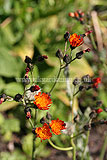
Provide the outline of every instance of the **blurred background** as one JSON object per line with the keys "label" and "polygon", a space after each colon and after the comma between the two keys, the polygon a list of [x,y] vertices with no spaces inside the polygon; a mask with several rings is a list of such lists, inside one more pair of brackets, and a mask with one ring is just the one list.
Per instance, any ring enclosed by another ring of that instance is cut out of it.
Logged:
{"label": "blurred background", "polygon": [[[101,77],[102,81],[100,87],[96,90],[90,90],[86,92],[81,92],[75,99],[74,103],[76,112],[78,109],[86,120],[89,107],[94,107],[97,100],[101,100],[103,109],[107,108],[107,52],[106,54],[107,46],[107,0],[41,0],[0,0],[0,95],[4,93],[13,97],[18,93],[23,94],[24,89],[23,84],[17,82],[17,78],[23,78],[26,66],[24,60],[26,55],[33,59],[34,69],[34,78],[52,78],[56,77],[59,67],[58,59],[54,56],[58,48],[64,51],[64,32],[69,31],[72,35],[73,33],[82,34],[86,32],[86,26],[93,30],[92,37],[86,38],[82,47],[76,47],[74,54],[82,49],[91,48],[91,52],[86,54],[83,58],[74,62],[70,66],[70,78],[81,77],[88,74],[92,77]],[[0,105],[0,160],[28,160],[31,158],[32,144],[32,135],[30,126],[25,117],[23,106],[16,102],[5,102]],[[53,103],[50,109],[53,119],[58,118],[68,122],[70,106],[68,97],[66,95],[66,83],[62,82],[62,83],[59,82],[54,90],[52,94],[52,99]],[[100,154],[105,137],[105,131],[107,131],[107,126],[105,125],[92,129],[89,141],[89,146],[86,153],[86,160],[94,159],[95,160],[99,160]],[[37,145],[36,153],[38,160],[45,159],[54,160],[69,160],[71,156],[71,151],[67,152],[63,152],[52,149],[46,141],[41,142],[37,137],[36,147]],[[70,145],[69,136],[63,134],[59,136],[53,136],[52,140],[58,145],[62,147],[66,147]],[[74,12],[80,8],[85,13],[86,19],[84,25],[75,19],[68,16],[68,12]],[[48,92],[51,89],[53,82],[38,82],[38,84],[44,92]],[[82,148],[84,144],[85,135],[77,142],[78,154],[81,158]],[[44,54],[44,55],[48,55],[48,59],[41,63],[37,62],[37,57]],[[107,112],[100,113],[99,119],[105,119],[107,116]],[[46,113],[45,111],[39,113],[38,122]],[[107,159],[107,154],[106,152],[104,159],[105,160]],[[65,77],[64,76],[62,71],[61,78]],[[97,17],[98,23],[94,22]],[[72,88],[72,81],[71,86]]]}

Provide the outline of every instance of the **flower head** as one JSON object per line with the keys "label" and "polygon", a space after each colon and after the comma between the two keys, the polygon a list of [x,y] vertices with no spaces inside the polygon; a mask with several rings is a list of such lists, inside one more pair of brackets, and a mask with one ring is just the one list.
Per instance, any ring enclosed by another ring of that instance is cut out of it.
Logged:
{"label": "flower head", "polygon": [[48,110],[52,102],[49,95],[45,93],[40,94],[42,93],[40,92],[37,94],[39,95],[35,95],[35,99],[34,104],[41,110]]}
{"label": "flower head", "polygon": [[30,89],[31,93],[32,92],[40,90],[40,87],[38,85],[34,85],[36,86],[31,86]]}
{"label": "flower head", "polygon": [[30,111],[26,113],[26,119],[32,118],[31,117],[31,112]]}
{"label": "flower head", "polygon": [[60,135],[61,134],[61,130],[66,129],[65,127],[66,123],[65,125],[64,121],[60,120],[57,118],[57,120],[52,120],[50,124],[49,124],[53,133],[56,135]]}
{"label": "flower head", "polygon": [[70,35],[69,41],[72,49],[74,49],[74,48],[79,46],[83,44],[84,43],[83,38],[84,37],[80,37],[82,36],[76,34],[75,32],[73,35]]}
{"label": "flower head", "polygon": [[104,109],[98,108],[100,109],[96,109],[96,113],[98,114],[104,111],[102,110]]}
{"label": "flower head", "polygon": [[37,127],[35,130],[36,135],[37,133],[37,137],[41,138],[41,140],[51,139],[50,138],[52,137],[52,133],[50,131],[48,124],[44,123],[43,127]]}
{"label": "flower head", "polygon": [[98,88],[98,84],[101,83],[101,78],[100,77],[96,77],[98,78],[94,78],[92,81],[93,83],[92,87],[94,88]]}

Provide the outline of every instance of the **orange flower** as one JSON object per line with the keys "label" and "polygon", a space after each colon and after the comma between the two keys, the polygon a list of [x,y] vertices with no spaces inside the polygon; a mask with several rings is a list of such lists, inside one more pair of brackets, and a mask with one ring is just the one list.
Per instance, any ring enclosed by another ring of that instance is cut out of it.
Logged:
{"label": "orange flower", "polygon": [[65,125],[64,121],[60,120],[57,118],[57,120],[52,120],[50,124],[49,124],[53,133],[56,135],[60,135],[62,133],[60,131],[67,128],[65,128],[66,123]]}
{"label": "orange flower", "polygon": [[35,132],[37,135],[37,137],[41,138],[41,140],[51,139],[50,138],[52,137],[52,133],[50,131],[48,124],[44,123],[43,127],[37,127],[35,131]]}
{"label": "orange flower", "polygon": [[69,41],[72,49],[74,49],[74,48],[79,46],[83,44],[84,43],[83,38],[84,37],[80,37],[82,36],[76,34],[75,32],[73,35],[70,35]]}
{"label": "orange flower", "polygon": [[39,95],[35,95],[35,99],[34,104],[41,110],[48,110],[52,102],[49,95],[45,93],[40,94],[42,93],[40,92],[37,94]]}
{"label": "orange flower", "polygon": [[101,83],[101,78],[100,77],[96,77],[98,78],[94,78],[92,81],[93,83],[92,87],[94,88],[98,88],[98,84]]}

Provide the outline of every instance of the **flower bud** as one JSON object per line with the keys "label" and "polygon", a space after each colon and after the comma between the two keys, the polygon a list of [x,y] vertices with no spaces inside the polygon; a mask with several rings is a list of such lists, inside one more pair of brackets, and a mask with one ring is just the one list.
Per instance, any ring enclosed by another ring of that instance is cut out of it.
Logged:
{"label": "flower bud", "polygon": [[79,122],[80,118],[79,119],[79,115],[76,115],[74,118],[74,122],[77,123],[75,122]]}
{"label": "flower bud", "polygon": [[24,85],[26,85],[30,84],[30,80],[27,75],[26,77],[25,75],[24,83],[23,81]]}
{"label": "flower bud", "polygon": [[16,94],[14,99],[17,103],[18,102],[22,101],[22,95],[20,94]]}
{"label": "flower bud", "polygon": [[94,31],[90,30],[86,32],[85,35],[86,36],[87,36]]}
{"label": "flower bud", "polygon": [[64,35],[65,42],[69,40],[70,34],[69,32],[66,32]]}
{"label": "flower bud", "polygon": [[31,114],[32,113],[28,112],[26,114],[26,119],[27,119],[31,118]]}
{"label": "flower bud", "polygon": [[40,90],[40,87],[38,85],[34,85],[36,86],[31,86],[30,89],[31,93],[32,92]]}
{"label": "flower bud", "polygon": [[48,111],[46,114],[46,118],[49,120],[51,120],[52,117],[50,113]]}
{"label": "flower bud", "polygon": [[89,116],[91,119],[96,118],[97,115],[95,110],[93,110],[89,115]]}
{"label": "flower bud", "polygon": [[70,56],[66,54],[63,59],[64,62],[68,64],[70,61]]}
{"label": "flower bud", "polygon": [[98,114],[104,111],[102,110],[104,109],[98,108],[100,109],[96,109],[96,113]]}
{"label": "flower bud", "polygon": [[68,15],[68,16],[73,17],[74,17],[74,13],[72,12],[71,11]]}
{"label": "flower bud", "polygon": [[79,84],[80,82],[78,78],[75,78],[73,82],[74,87],[75,86]]}
{"label": "flower bud", "polygon": [[26,73],[27,75],[30,70],[30,68],[28,67],[24,70],[26,70]]}
{"label": "flower bud", "polygon": [[24,111],[26,115],[26,119],[32,118],[31,117],[31,109],[30,108],[26,106],[24,110]]}
{"label": "flower bud", "polygon": [[33,128],[32,131],[33,134],[36,135],[35,131],[36,129],[37,128]]}
{"label": "flower bud", "polygon": [[25,61],[25,63],[30,64],[28,63],[32,63],[32,61],[30,57],[26,56]]}
{"label": "flower bud", "polygon": [[63,55],[61,50],[59,48],[56,53],[56,57],[61,58],[63,58]]}
{"label": "flower bud", "polygon": [[79,51],[81,52],[76,53],[76,57],[77,59],[81,59],[83,55],[83,51]]}
{"label": "flower bud", "polygon": [[84,88],[85,87],[81,85],[79,88],[79,91],[82,91]]}
{"label": "flower bud", "polygon": [[99,107],[103,106],[102,105],[102,101],[100,100],[96,102],[96,105]]}
{"label": "flower bud", "polygon": [[42,124],[46,123],[46,118],[44,117],[40,119],[40,123]]}
{"label": "flower bud", "polygon": [[91,79],[88,73],[87,75],[86,75],[81,78],[84,83],[90,83]]}
{"label": "flower bud", "polygon": [[84,126],[84,130],[87,131],[91,130],[91,126],[89,124]]}
{"label": "flower bud", "polygon": [[48,59],[48,56],[46,55],[42,55],[38,57],[38,61],[41,62],[45,60],[43,59]]}

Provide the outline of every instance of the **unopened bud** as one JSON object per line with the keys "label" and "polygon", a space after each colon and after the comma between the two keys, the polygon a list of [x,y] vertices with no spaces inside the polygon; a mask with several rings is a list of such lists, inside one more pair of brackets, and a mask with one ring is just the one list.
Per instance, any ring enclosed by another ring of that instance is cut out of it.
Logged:
{"label": "unopened bud", "polygon": [[31,86],[30,89],[31,93],[32,92],[40,90],[40,87],[38,85],[34,85],[36,86]]}
{"label": "unopened bud", "polygon": [[31,113],[31,110],[27,105],[24,110],[24,111],[26,115],[28,111],[29,112]]}
{"label": "unopened bud", "polygon": [[89,124],[84,126],[84,130],[87,131],[91,130],[91,126]]}
{"label": "unopened bud", "polygon": [[38,61],[41,62],[45,60],[43,59],[48,59],[48,56],[46,55],[42,55],[38,57]]}
{"label": "unopened bud", "polygon": [[30,84],[30,80],[27,75],[26,77],[25,75],[24,82],[23,81],[24,85],[26,85]]}
{"label": "unopened bud", "polygon": [[31,63],[32,63],[32,61],[30,57],[26,56],[25,59],[25,63],[28,63],[26,64]]}
{"label": "unopened bud", "polygon": [[64,62],[68,64],[70,61],[70,56],[66,54],[63,59]]}
{"label": "unopened bud", "polygon": [[33,128],[32,131],[33,134],[36,135],[36,131],[35,133],[36,128]]}
{"label": "unopened bud", "polygon": [[48,111],[46,114],[46,118],[49,120],[51,120],[52,117],[50,113]]}
{"label": "unopened bud", "polygon": [[91,119],[96,118],[97,115],[94,109],[89,115],[89,116]]}
{"label": "unopened bud", "polygon": [[84,88],[85,87],[81,85],[79,88],[79,91],[82,91]]}
{"label": "unopened bud", "polygon": [[84,83],[90,83],[91,79],[88,73],[87,75],[86,75],[81,78]]}
{"label": "unopened bud", "polygon": [[104,111],[102,110],[104,109],[98,108],[100,109],[96,109],[96,113],[98,114]]}
{"label": "unopened bud", "polygon": [[103,106],[102,105],[102,101],[100,100],[96,102],[96,105],[99,107]]}
{"label": "unopened bud", "polygon": [[63,55],[61,50],[59,48],[56,53],[56,57],[61,58],[63,58]]}
{"label": "unopened bud", "polygon": [[81,59],[83,55],[83,51],[79,51],[81,52],[76,53],[76,57],[77,59]]}
{"label": "unopened bud", "polygon": [[64,35],[65,42],[68,41],[69,37],[70,37],[70,33],[68,32],[67,31]]}
{"label": "unopened bud", "polygon": [[20,94],[16,94],[14,99],[17,103],[18,102],[22,101],[22,95]]}
{"label": "unopened bud", "polygon": [[78,78],[75,78],[73,82],[74,87],[75,86],[79,84],[80,82]]}
{"label": "unopened bud", "polygon": [[85,36],[87,36],[94,31],[91,30],[89,32],[88,30],[85,34]]}
{"label": "unopened bud", "polygon": [[74,118],[74,122],[77,123],[75,122],[79,122],[79,118],[80,120],[79,115],[76,115]]}
{"label": "unopened bud", "polygon": [[74,17],[74,13],[72,12],[71,11],[68,15],[71,17]]}
{"label": "unopened bud", "polygon": [[46,118],[44,117],[40,119],[40,123],[42,124],[46,123]]}

